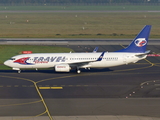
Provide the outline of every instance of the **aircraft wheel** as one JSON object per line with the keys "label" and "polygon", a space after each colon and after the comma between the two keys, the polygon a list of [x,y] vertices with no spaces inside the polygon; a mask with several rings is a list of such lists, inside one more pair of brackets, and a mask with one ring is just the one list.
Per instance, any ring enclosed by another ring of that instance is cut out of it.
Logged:
{"label": "aircraft wheel", "polygon": [[18,70],[18,73],[21,73],[21,70]]}
{"label": "aircraft wheel", "polygon": [[78,75],[80,73],[82,72],[79,70],[77,70]]}

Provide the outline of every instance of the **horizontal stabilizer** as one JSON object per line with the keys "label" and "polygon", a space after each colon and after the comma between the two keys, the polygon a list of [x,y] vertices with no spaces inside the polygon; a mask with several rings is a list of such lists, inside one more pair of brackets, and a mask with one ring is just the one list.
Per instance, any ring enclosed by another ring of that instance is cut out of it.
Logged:
{"label": "horizontal stabilizer", "polygon": [[145,53],[141,53],[134,55],[137,56],[141,56],[146,55],[150,53],[150,50],[146,51]]}

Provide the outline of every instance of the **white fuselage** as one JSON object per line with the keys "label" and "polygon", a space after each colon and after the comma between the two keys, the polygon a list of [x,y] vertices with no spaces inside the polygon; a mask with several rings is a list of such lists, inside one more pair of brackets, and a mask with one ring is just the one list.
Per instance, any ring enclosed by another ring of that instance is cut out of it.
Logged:
{"label": "white fuselage", "polygon": [[[73,66],[75,66],[79,68],[101,68],[117,66],[126,64],[130,63],[134,63],[142,59],[146,58],[147,55],[144,55],[140,57],[135,55],[138,53],[115,52],[106,52],[103,57],[101,61],[96,61],[99,57],[102,54],[99,52],[97,53],[45,53],[25,54],[19,55],[12,57],[12,59],[6,61],[4,64],[10,67],[15,68],[50,68],[55,67],[55,65],[63,64],[67,64],[72,67]],[[25,58],[27,59],[22,59]]]}
{"label": "white fuselage", "polygon": [[106,52],[104,51],[100,53],[101,52],[97,52],[96,53],[97,49],[96,47],[93,53],[46,53],[28,54],[24,54],[15,56],[11,58],[11,59],[4,62],[5,65],[11,67],[19,72],[21,68],[36,68],[34,69],[43,68],[54,68],[56,72],[69,72],[72,68],[76,68],[77,69],[77,73],[81,73],[80,72],[79,68],[103,68],[117,66],[132,63],[134,63],[147,57],[147,54],[150,52],[145,50],[148,42],[148,38],[150,33],[151,27],[151,25],[146,25],[130,44],[130,45],[123,49],[119,50],[115,52]]}

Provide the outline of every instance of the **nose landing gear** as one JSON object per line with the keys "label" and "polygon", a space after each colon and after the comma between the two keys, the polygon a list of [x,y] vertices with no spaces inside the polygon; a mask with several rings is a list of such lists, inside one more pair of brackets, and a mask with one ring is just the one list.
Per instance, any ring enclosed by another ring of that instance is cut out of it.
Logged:
{"label": "nose landing gear", "polygon": [[19,75],[21,72],[21,70],[18,70]]}

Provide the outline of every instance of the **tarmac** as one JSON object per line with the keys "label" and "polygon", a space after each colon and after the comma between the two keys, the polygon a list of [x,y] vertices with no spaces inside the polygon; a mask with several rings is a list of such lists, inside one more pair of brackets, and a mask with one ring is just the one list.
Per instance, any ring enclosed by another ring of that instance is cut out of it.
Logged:
{"label": "tarmac", "polygon": [[[159,92],[160,82],[160,76],[159,72],[160,70],[159,57],[147,57],[147,59],[141,61],[135,64],[124,65],[111,68],[101,69],[82,70],[82,74],[76,74],[74,70],[69,73],[57,73],[52,70],[22,70],[21,74],[16,73],[16,71],[8,70],[7,71],[1,70],[0,73],[0,116],[0,120],[19,120],[23,119],[32,120],[65,120],[91,120],[129,120],[160,120],[160,113],[159,115],[160,108],[160,96]],[[72,48],[76,52],[92,52],[92,51],[96,45],[87,45],[61,45],[63,46]],[[99,51],[115,51],[120,49],[123,47],[120,45],[99,45]],[[155,53],[159,53],[160,49],[159,45],[149,45],[148,49]]]}

